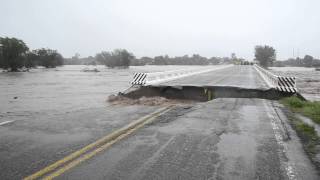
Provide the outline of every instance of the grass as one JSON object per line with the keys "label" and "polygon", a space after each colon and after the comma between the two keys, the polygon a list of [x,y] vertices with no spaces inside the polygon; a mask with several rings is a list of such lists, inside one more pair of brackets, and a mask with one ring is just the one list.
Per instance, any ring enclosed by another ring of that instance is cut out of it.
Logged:
{"label": "grass", "polygon": [[320,124],[320,102],[310,102],[304,101],[300,99],[297,97],[291,97],[280,100],[280,102],[288,107],[291,111],[286,111],[285,111],[288,118],[290,124],[296,132],[299,137],[301,140],[304,149],[311,160],[315,165],[318,171],[320,172],[320,162],[318,157],[320,153],[320,138],[317,133],[314,127],[304,122],[293,114],[292,111],[300,113],[308,117],[318,124]]}
{"label": "grass", "polygon": [[312,102],[304,101],[298,98],[298,97],[293,96],[291,97],[285,98],[281,100],[282,103],[290,108],[292,111],[300,113],[308,117],[314,121],[315,123],[320,124],[320,102]]}
{"label": "grass", "polygon": [[[305,123],[299,119],[293,116],[292,115],[289,119],[291,123],[290,123],[296,131],[298,135],[301,139],[305,150],[311,157],[312,162],[313,161],[315,157],[319,153],[319,148],[316,147],[320,144],[320,137],[318,136],[316,131],[314,127],[309,125]],[[316,162],[317,167],[320,169],[320,165],[319,162]]]}
{"label": "grass", "polygon": [[302,122],[298,122],[297,124],[296,122],[296,126],[297,130],[303,133],[303,135],[305,138],[310,140],[311,139],[315,140],[318,139],[317,136],[317,134],[314,127]]}

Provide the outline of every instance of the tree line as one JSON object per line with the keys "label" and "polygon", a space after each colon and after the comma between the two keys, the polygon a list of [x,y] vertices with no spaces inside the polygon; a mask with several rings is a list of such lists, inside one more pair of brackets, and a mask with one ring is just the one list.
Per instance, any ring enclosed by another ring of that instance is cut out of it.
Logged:
{"label": "tree line", "polygon": [[304,58],[301,58],[297,57],[296,59],[292,58],[290,58],[287,60],[281,61],[277,61],[276,58],[276,51],[273,47],[266,45],[264,46],[256,46],[255,49],[255,59],[260,65],[264,67],[273,66],[283,67],[285,66],[304,67],[320,67],[320,60],[313,57],[309,55],[305,55]]}
{"label": "tree line", "polygon": [[[205,65],[228,64],[242,64],[246,59],[238,58],[234,52],[230,57],[214,57],[208,58],[201,56],[198,54],[170,57],[167,55],[153,57],[146,57],[136,58],[133,54],[124,49],[116,49],[110,52],[104,51],[96,54],[95,57],[90,56],[86,58],[80,58],[80,54],[77,54],[71,58],[65,59],[62,56],[57,50],[48,49],[44,48],[32,50],[21,40],[16,38],[0,37],[0,68],[12,71],[18,71],[23,68],[31,68],[41,66],[48,68],[52,68],[66,64],[90,64],[94,65],[99,64],[112,68],[118,67],[127,68],[130,66],[155,65]],[[320,66],[320,60],[316,59],[309,55],[307,55],[302,59],[298,58],[294,59],[289,59],[285,61],[276,61],[276,50],[272,47],[267,45],[255,47],[255,59],[262,67],[275,66],[300,66],[307,67]]]}
{"label": "tree line", "polygon": [[245,61],[243,58],[237,58],[233,52],[231,57],[213,57],[209,58],[205,57],[195,54],[191,56],[187,55],[181,56],[169,57],[168,55],[164,55],[152,57],[147,57],[145,56],[140,58],[136,58],[133,54],[124,49],[117,49],[111,52],[104,51],[98,54],[94,57],[92,56],[80,58],[79,53],[70,58],[65,59],[65,64],[74,65],[105,65],[111,68],[116,67],[121,67],[125,68],[129,66],[157,65],[208,65],[227,64],[236,63],[240,64],[240,62]]}
{"label": "tree line", "polygon": [[59,51],[46,48],[31,50],[29,48],[24,41],[16,38],[0,37],[0,68],[10,71],[18,71],[24,68],[29,69],[38,66],[42,66],[46,68],[53,68],[57,66],[63,65],[63,59],[62,55],[57,52]]}
{"label": "tree line", "polygon": [[153,58],[147,57],[143,57],[139,59],[137,59],[131,64],[134,65],[207,65],[228,64],[239,62],[245,60],[241,58],[237,58],[235,54],[234,53],[229,57],[213,57],[209,58],[201,56],[198,54],[194,54],[191,56],[187,55],[181,56],[170,57],[167,55],[161,56],[157,56]]}
{"label": "tree line", "polygon": [[306,55],[302,58],[299,57],[295,58],[290,58],[286,60],[282,61],[275,61],[273,65],[273,66],[282,67],[287,66],[304,67],[320,67],[320,59],[316,59],[312,56],[310,55]]}
{"label": "tree line", "polygon": [[[131,53],[124,49],[117,49],[112,52],[102,51],[104,52],[99,53],[94,57],[90,56],[85,58],[79,58],[80,54],[77,54],[73,57],[64,61],[68,64],[92,64],[90,65],[100,64],[105,65],[112,68],[115,67],[141,66],[146,65],[206,65],[229,64],[243,64],[247,62],[244,58],[238,58],[235,53],[232,53],[230,57],[212,57],[210,58],[204,57],[198,54],[180,56],[170,57],[168,55],[164,55],[152,57],[145,57],[137,58]],[[263,67],[276,66],[292,66],[313,67],[320,66],[320,60],[316,59],[309,55],[306,55],[303,59],[299,58],[295,59],[290,59],[283,61],[276,61],[276,50],[272,46],[264,45],[258,45],[254,47],[255,53],[254,52],[255,59],[253,59]]]}

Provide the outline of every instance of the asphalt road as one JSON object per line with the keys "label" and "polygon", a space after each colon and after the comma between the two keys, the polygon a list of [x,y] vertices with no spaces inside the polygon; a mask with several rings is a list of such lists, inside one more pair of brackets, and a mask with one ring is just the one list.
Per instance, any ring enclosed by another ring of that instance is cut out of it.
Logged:
{"label": "asphalt road", "polygon": [[167,82],[161,83],[161,85],[175,86],[178,85],[183,86],[181,85],[196,86],[231,86],[252,89],[267,89],[269,88],[260,76],[253,66],[241,66],[237,65],[239,66],[234,66],[214,71],[208,73],[204,73],[175,80]]}
{"label": "asphalt road", "polygon": [[[270,101],[258,99],[233,99],[218,99],[204,103],[199,103],[193,106],[182,106],[174,108],[128,138],[119,142],[106,151],[94,157],[62,175],[57,179],[186,179],[303,179],[318,179],[316,171],[304,153],[294,131],[285,123],[285,129],[282,122],[286,122],[285,117],[278,118],[277,112],[281,115],[281,111]],[[287,139],[289,133],[291,139]]]}
{"label": "asphalt road", "polygon": [[159,107],[143,106],[128,106],[124,107],[118,106],[110,107],[86,109],[64,113],[49,114],[34,114],[24,120],[18,120],[8,124],[0,126],[0,179],[21,179],[43,168],[73,152],[120,128],[129,123],[157,109]]}

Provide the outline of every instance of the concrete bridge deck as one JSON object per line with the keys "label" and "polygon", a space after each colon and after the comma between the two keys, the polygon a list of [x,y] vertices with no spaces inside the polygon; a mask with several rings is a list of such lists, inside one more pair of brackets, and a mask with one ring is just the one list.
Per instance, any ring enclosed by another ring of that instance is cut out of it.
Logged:
{"label": "concrete bridge deck", "polygon": [[204,73],[196,75],[175,80],[167,82],[162,83],[159,85],[177,86],[181,86],[185,85],[192,86],[231,86],[252,89],[267,89],[269,88],[262,78],[254,68],[253,66],[234,66],[214,71],[208,73]]}

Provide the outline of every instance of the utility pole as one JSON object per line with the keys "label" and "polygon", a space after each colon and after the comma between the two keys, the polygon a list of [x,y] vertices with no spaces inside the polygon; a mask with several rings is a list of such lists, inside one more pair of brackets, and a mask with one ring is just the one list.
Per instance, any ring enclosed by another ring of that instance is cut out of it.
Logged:
{"label": "utility pole", "polygon": [[293,47],[293,56],[291,57],[295,58],[295,52]]}

